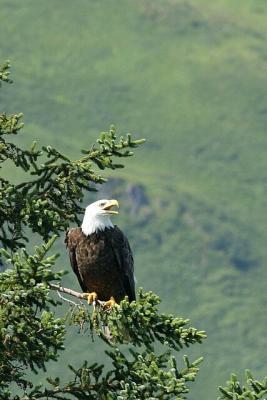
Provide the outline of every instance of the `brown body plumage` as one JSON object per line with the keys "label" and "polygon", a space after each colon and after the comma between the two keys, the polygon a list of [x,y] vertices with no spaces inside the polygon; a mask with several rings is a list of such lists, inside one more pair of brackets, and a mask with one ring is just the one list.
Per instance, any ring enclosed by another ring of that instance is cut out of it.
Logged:
{"label": "brown body plumage", "polygon": [[96,292],[99,300],[106,301],[113,297],[117,303],[121,301],[127,295],[130,301],[135,300],[135,296],[132,253],[127,238],[117,226],[113,226],[87,235],[84,234],[81,228],[75,228],[71,229],[67,232],[65,241],[66,245],[69,250],[70,260],[73,270],[77,276],[81,287],[84,292]]}

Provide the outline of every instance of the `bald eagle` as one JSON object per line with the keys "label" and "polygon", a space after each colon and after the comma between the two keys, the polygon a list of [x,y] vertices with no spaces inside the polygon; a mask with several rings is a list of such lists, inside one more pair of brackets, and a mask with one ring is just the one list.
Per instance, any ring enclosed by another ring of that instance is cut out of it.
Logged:
{"label": "bald eagle", "polygon": [[70,261],[73,270],[85,295],[90,303],[97,299],[105,302],[108,307],[118,303],[128,295],[129,302],[135,300],[134,266],[132,252],[128,241],[126,237],[120,229],[112,224],[110,216],[114,214],[118,214],[118,211],[112,210],[113,206],[119,207],[118,200],[100,200],[91,204],[86,208],[85,213],[81,227],[73,228],[66,233],[65,243],[69,251]]}

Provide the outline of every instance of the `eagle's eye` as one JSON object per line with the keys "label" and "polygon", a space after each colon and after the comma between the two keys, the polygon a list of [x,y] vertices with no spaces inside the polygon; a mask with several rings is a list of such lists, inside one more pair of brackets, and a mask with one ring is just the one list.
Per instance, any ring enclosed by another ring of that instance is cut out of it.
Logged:
{"label": "eagle's eye", "polygon": [[105,202],[101,202],[100,205],[100,207],[103,207],[105,204]]}

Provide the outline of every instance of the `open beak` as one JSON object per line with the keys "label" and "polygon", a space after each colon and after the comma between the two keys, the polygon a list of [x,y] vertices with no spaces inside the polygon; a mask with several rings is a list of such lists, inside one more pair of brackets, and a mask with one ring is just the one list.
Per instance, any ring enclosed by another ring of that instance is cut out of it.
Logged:
{"label": "open beak", "polygon": [[112,214],[118,214],[118,211],[114,210],[112,210],[112,206],[113,208],[114,206],[118,208],[119,208],[119,204],[117,200],[109,200],[103,208],[107,213]]}

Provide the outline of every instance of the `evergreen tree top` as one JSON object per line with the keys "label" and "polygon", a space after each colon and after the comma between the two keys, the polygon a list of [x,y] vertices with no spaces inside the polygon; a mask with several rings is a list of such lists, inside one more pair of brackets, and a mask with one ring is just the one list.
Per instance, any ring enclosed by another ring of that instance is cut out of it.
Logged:
{"label": "evergreen tree top", "polygon": [[[122,168],[122,164],[113,162],[115,158],[124,158],[133,155],[131,149],[143,144],[144,140],[133,140],[130,134],[118,139],[114,128],[102,133],[96,143],[78,159],[74,161],[49,145],[39,150],[35,142],[26,150],[19,147],[11,137],[20,133],[22,128],[22,114],[11,115],[1,114],[0,119],[0,166],[8,162],[24,171],[24,180],[18,184],[0,177],[0,240],[2,244],[2,258],[13,267],[0,274],[0,398],[6,400],[67,399],[184,399],[189,390],[188,383],[195,379],[202,357],[192,362],[185,356],[182,364],[176,360],[176,354],[184,348],[203,341],[206,336],[205,332],[188,326],[189,320],[159,313],[160,298],[151,292],[145,293],[140,289],[138,301],[129,303],[126,297],[119,306],[107,311],[99,304],[91,311],[86,304],[77,303],[60,295],[61,299],[55,296],[55,289],[66,292],[59,284],[64,271],[54,272],[54,264],[57,256],[47,254],[52,248],[58,234],[66,229],[71,223],[79,221],[79,216],[83,211],[81,202],[85,193],[95,189],[95,184],[105,182],[104,178],[96,172],[96,167],[101,170]],[[69,365],[74,377],[66,383],[61,378],[48,379],[47,386],[34,386],[27,374],[28,369],[37,372],[41,370],[45,371],[49,360],[60,362],[60,353],[64,348],[67,333],[66,322],[78,325],[81,329],[87,327],[108,344],[107,356],[112,362],[112,368],[106,372],[102,364],[85,362],[78,368]],[[26,249],[29,231],[39,234],[45,243],[35,248],[34,254],[29,254]],[[8,62],[0,70],[0,80],[10,83]],[[59,306],[60,300],[67,301],[69,305],[69,315],[61,315]],[[103,331],[103,324],[109,327],[111,338]],[[83,294],[76,294],[70,288],[69,293],[81,299]],[[10,384],[18,386],[15,394],[11,392]]]}

